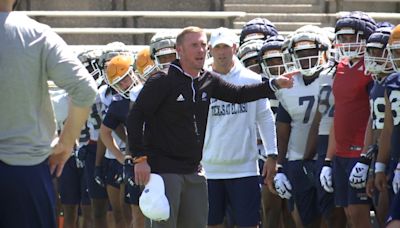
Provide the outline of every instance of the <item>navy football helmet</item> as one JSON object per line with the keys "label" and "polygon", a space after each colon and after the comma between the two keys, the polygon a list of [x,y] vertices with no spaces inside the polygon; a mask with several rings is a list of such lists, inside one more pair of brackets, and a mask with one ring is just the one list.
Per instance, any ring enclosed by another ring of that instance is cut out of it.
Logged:
{"label": "navy football helmet", "polygon": [[363,57],[365,50],[366,41],[369,37],[376,29],[376,23],[370,16],[363,12],[359,11],[354,11],[345,14],[338,19],[335,26],[336,41],[336,45],[339,55],[340,60],[345,57],[350,59]]}
{"label": "navy football helmet", "polygon": [[262,18],[256,18],[247,22],[243,27],[240,36],[239,44],[240,46],[244,43],[250,40],[257,39],[265,40],[269,37],[278,35],[278,31],[274,24],[270,21],[268,19]]}
{"label": "navy football helmet", "polygon": [[283,74],[285,71],[282,48],[284,40],[284,37],[280,35],[276,36],[272,36],[265,40],[258,54],[259,62],[261,66],[263,73],[269,78],[276,77]]}
{"label": "navy football helmet", "polygon": [[389,73],[393,72],[393,68],[389,58],[388,51],[386,48],[392,29],[389,27],[382,27],[377,29],[374,33],[371,34],[367,41],[366,48],[366,52],[364,58],[365,65],[365,69],[367,74],[372,74],[374,79],[377,79],[376,75],[383,73],[389,74]]}

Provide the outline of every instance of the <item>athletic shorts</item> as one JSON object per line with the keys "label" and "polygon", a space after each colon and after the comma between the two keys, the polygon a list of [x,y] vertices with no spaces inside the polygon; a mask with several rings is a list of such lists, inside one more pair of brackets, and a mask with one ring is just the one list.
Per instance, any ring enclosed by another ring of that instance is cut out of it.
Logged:
{"label": "athletic shorts", "polygon": [[349,177],[352,169],[354,165],[358,162],[359,158],[351,158],[335,157],[333,165],[334,191],[335,202],[335,206],[346,207],[349,205],[356,204],[371,204],[371,199],[367,196],[365,187],[360,189],[357,189],[350,186],[349,181]]}
{"label": "athletic shorts", "polygon": [[56,197],[48,163],[48,159],[39,164],[31,166],[16,166],[8,165],[1,161],[0,162],[0,183],[1,189],[0,200],[1,204],[0,209],[0,227],[15,228],[55,228],[56,226],[55,201]]}
{"label": "athletic shorts", "polygon": [[392,202],[391,200],[391,205],[390,210],[388,214],[387,224],[394,220],[400,220],[400,193],[397,193],[394,198]]}
{"label": "athletic shorts", "polygon": [[88,192],[87,183],[85,173],[83,168],[77,168],[75,156],[71,156],[68,160],[65,165],[62,173],[58,181],[58,188],[62,204],[71,205],[76,205],[81,204],[86,205],[90,205],[90,200]]}
{"label": "athletic shorts", "polygon": [[97,148],[96,144],[90,144],[86,146],[87,153],[85,161],[85,164],[84,171],[87,178],[86,179],[89,193],[89,197],[92,199],[104,199],[108,198],[107,192],[105,188],[96,183],[94,177],[95,164],[96,156],[96,148]]}
{"label": "athletic shorts", "polygon": [[[303,225],[307,225],[312,223],[316,219],[320,216],[318,202],[317,193],[317,189],[315,186],[315,163],[309,161],[308,167],[309,167],[307,175],[303,170],[303,161],[288,161],[285,165],[285,172],[291,184],[292,188],[292,196],[293,200],[288,202],[292,204],[295,203],[297,208]],[[293,209],[294,205],[288,206]]]}
{"label": "athletic shorts", "polygon": [[110,185],[116,188],[120,188],[120,184],[124,181],[122,179],[123,165],[120,163],[119,163],[117,159],[107,159],[106,176],[106,185]]}
{"label": "athletic shorts", "polygon": [[207,180],[208,186],[209,212],[208,221],[208,225],[215,225],[222,224],[225,216],[226,217],[228,205],[230,207],[232,219],[235,225],[240,226],[255,226],[259,224],[260,220],[260,213],[261,191],[258,175],[252,177],[248,177],[229,179],[211,179]]}

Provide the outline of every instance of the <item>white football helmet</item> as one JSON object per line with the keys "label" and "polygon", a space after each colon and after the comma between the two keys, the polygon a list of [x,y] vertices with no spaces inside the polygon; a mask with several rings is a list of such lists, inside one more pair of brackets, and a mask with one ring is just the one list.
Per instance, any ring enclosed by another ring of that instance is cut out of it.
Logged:
{"label": "white football helmet", "polygon": [[170,32],[164,31],[166,32],[160,32],[155,34],[152,38],[150,42],[150,51],[151,57],[154,62],[159,69],[163,69],[169,67],[170,63],[174,60],[178,58],[178,55],[176,49],[176,34]]}
{"label": "white football helmet", "polygon": [[312,26],[308,25],[303,27],[296,31],[291,38],[289,45],[289,51],[292,55],[294,62],[296,68],[305,76],[313,76],[317,72],[321,70],[325,66],[328,57],[331,44],[327,36],[322,34],[320,27]]}
{"label": "white football helmet", "polygon": [[260,51],[264,41],[259,39],[255,39],[246,42],[242,44],[239,48],[237,52],[237,56],[243,65],[247,68],[257,73],[261,73],[261,68],[258,56],[259,51]]}

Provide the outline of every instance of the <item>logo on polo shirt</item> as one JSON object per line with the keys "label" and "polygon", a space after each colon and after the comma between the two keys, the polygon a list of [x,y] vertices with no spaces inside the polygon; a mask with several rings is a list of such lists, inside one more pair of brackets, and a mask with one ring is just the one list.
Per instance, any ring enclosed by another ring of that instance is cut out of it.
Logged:
{"label": "logo on polo shirt", "polygon": [[185,99],[181,93],[177,98],[176,101],[180,102],[185,101]]}

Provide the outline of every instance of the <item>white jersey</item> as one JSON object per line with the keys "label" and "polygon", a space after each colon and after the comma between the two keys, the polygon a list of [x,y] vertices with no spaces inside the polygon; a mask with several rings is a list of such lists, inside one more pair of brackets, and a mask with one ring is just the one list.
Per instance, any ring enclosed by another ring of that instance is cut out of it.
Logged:
{"label": "white jersey", "polygon": [[[100,100],[102,104],[101,119],[103,119],[107,110],[113,99],[113,95],[110,93],[111,94],[106,94],[107,88],[108,86],[106,84],[99,88],[99,90]],[[120,139],[114,131],[112,131],[112,136],[116,142],[118,146],[121,150],[126,148],[126,146],[124,142]],[[104,156],[109,159],[116,159],[116,158],[112,152],[108,149],[107,148]]]}
{"label": "white jersey", "polygon": [[[290,125],[291,129],[288,145],[286,158],[290,161],[299,160],[303,159],[309,130],[317,109],[319,88],[319,81],[317,77],[311,84],[307,85],[304,84],[303,75],[298,74],[293,76],[294,84],[292,88],[288,89],[281,89],[276,92],[276,95],[282,106],[288,113],[291,119]],[[280,118],[278,115],[278,121]]]}
{"label": "white jersey", "polygon": [[64,123],[68,115],[68,109],[69,101],[68,94],[63,90],[54,91],[50,90],[49,92],[55,115],[56,123],[56,128],[59,133],[63,128]]}
{"label": "white jersey", "polygon": [[333,122],[334,106],[334,96],[332,92],[333,78],[336,71],[336,67],[331,67],[324,69],[320,74],[319,79],[320,89],[319,96],[318,111],[322,114],[321,120],[319,126],[318,135],[329,135],[330,130]]}

